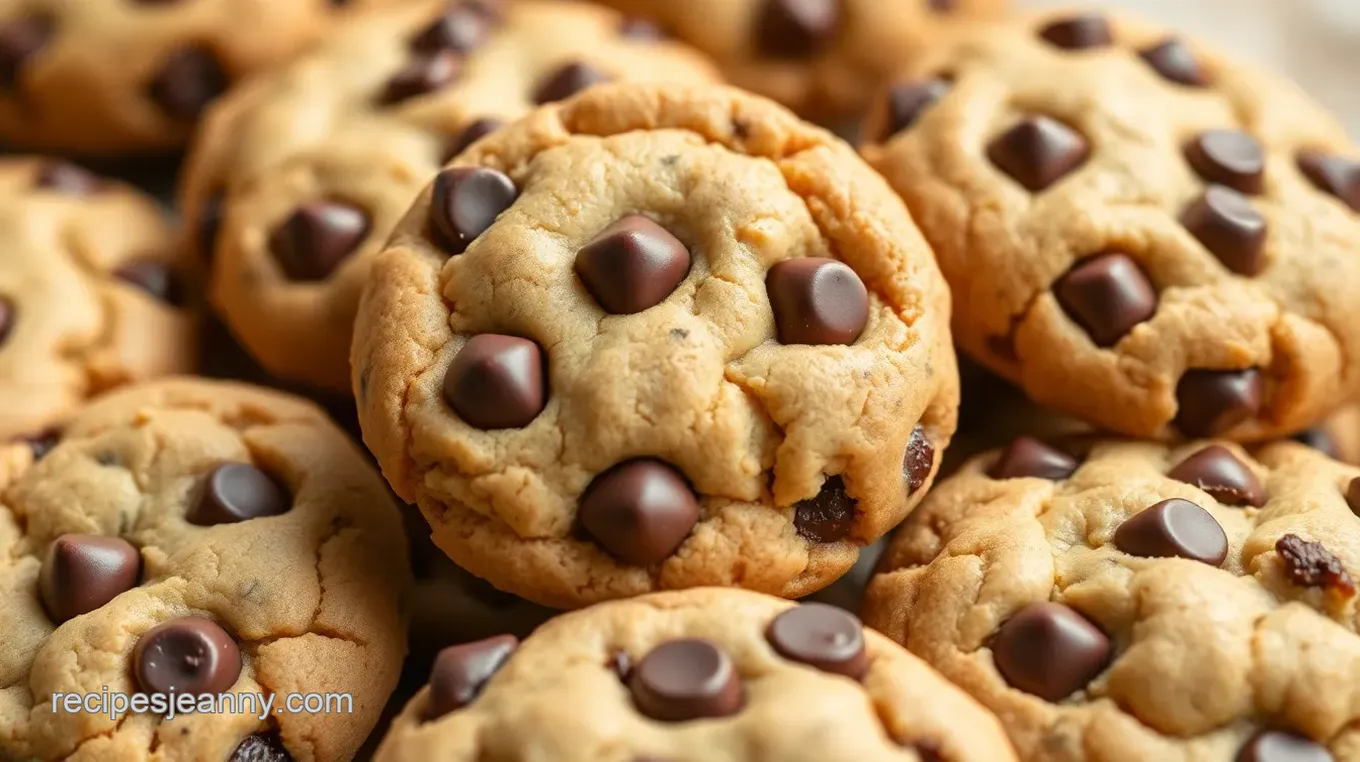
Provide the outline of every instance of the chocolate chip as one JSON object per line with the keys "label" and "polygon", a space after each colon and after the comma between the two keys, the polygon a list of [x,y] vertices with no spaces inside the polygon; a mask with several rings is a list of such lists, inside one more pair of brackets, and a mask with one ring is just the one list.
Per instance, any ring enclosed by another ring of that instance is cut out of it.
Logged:
{"label": "chocolate chip", "polygon": [[805,57],[813,55],[834,36],[840,21],[841,9],[841,0],[767,0],[756,24],[756,43],[760,52],[771,57],[784,59]]}
{"label": "chocolate chip", "polygon": [[1155,289],[1138,264],[1126,254],[1111,251],[1078,262],[1054,286],[1054,293],[1065,312],[1084,329],[1097,346],[1108,347],[1115,345],[1137,325],[1150,319],[1156,313],[1158,298]]}
{"label": "chocolate chip", "polygon": [[1220,567],[1226,557],[1228,548],[1227,537],[1220,524],[1203,508],[1187,500],[1172,498],[1157,503],[1134,515],[1120,525],[1113,536],[1114,545],[1122,551],[1131,555],[1150,558],[1181,557]]}
{"label": "chocolate chip", "polygon": [[36,177],[35,186],[40,189],[53,191],[67,196],[85,196],[94,195],[104,188],[104,180],[80,166],[65,160],[56,159],[44,162],[39,169]]}
{"label": "chocolate chip", "polygon": [[1258,415],[1263,405],[1264,383],[1259,370],[1253,368],[1237,371],[1190,370],[1185,372],[1177,386],[1178,411],[1174,423],[1181,433],[1189,437],[1207,437],[1223,434],[1237,425]]}
{"label": "chocolate chip", "polygon": [[1110,639],[1087,619],[1069,607],[1057,603],[1041,602],[1028,605],[1000,626],[991,644],[996,666],[1008,685],[1051,702],[1059,701],[1088,685],[1108,664],[1112,651]]}
{"label": "chocolate chip", "polygon": [[859,338],[867,323],[869,312],[868,290],[856,272],[843,263],[832,258],[802,257],[778,262],[767,273],[766,284],[780,342],[787,345],[796,344],[819,345],[852,344]]}
{"label": "chocolate chip", "polygon": [[642,458],[623,462],[598,475],[586,489],[580,500],[578,515],[584,530],[606,551],[628,564],[645,566],[661,562],[677,550],[692,530],[700,516],[699,501],[680,471],[660,460]]}
{"label": "chocolate chip", "polygon": [[603,231],[578,252],[575,261],[575,273],[605,311],[611,314],[632,314],[644,311],[664,301],[687,276],[691,265],[691,254],[684,244],[664,228],[643,215],[632,214],[622,218]]}
{"label": "chocolate chip", "polygon": [[618,676],[620,680],[626,683],[632,671],[632,660],[627,651],[621,650],[615,650],[610,655],[605,665],[610,669]]}
{"label": "chocolate chip", "polygon": [[1228,505],[1248,505],[1259,507],[1265,503],[1265,492],[1259,480],[1249,467],[1223,445],[1211,445],[1195,453],[1174,467],[1168,474],[1169,478],[1195,486],[1210,495],[1219,502]]}
{"label": "chocolate chip", "polygon": [[1012,441],[989,470],[988,474],[992,479],[1037,478],[1058,481],[1066,479],[1074,473],[1080,464],[1069,454],[1031,437],[1021,436]]}
{"label": "chocolate chip", "polygon": [[794,507],[794,521],[797,532],[810,542],[817,543],[837,542],[845,538],[853,526],[856,515],[857,501],[849,496],[841,476],[833,476],[825,480],[817,496],[797,502]]}
{"label": "chocolate chip", "polygon": [[481,45],[489,36],[494,19],[481,9],[470,4],[458,4],[449,8],[411,40],[411,48],[419,53],[432,54],[442,51],[451,51],[462,54],[469,53]]}
{"label": "chocolate chip", "polygon": [[49,546],[40,571],[39,588],[49,617],[58,624],[101,607],[122,593],[137,586],[140,569],[140,555],[136,548],[120,538],[95,535],[65,534],[60,536]]}
{"label": "chocolate chip", "polygon": [[988,157],[999,169],[1031,192],[1043,191],[1082,165],[1089,158],[1090,148],[1085,138],[1068,126],[1047,116],[1033,116],[1025,119],[993,141],[988,148]]}
{"label": "chocolate chip", "polygon": [[230,757],[229,762],[293,762],[293,758],[284,745],[278,731],[267,731],[253,734],[242,740]]}
{"label": "chocolate chip", "polygon": [[681,639],[664,643],[651,651],[634,669],[629,682],[635,704],[643,714],[653,719],[666,722],[680,722],[698,719],[731,716],[739,711],[743,701],[740,679],[728,655],[712,642],[700,639]]}
{"label": "chocolate chip", "polygon": [[1046,25],[1040,30],[1039,35],[1054,46],[1067,50],[1082,50],[1109,46],[1114,40],[1107,20],[1103,15],[1096,13],[1084,13],[1082,14],[1057,20]]}
{"label": "chocolate chip", "polygon": [[903,463],[903,469],[907,477],[908,486],[907,495],[913,494],[922,488],[929,477],[934,464],[935,448],[922,426],[918,423],[914,428],[908,444]]}
{"label": "chocolate chip", "polygon": [[1201,197],[1189,206],[1181,216],[1181,222],[1227,269],[1239,275],[1254,276],[1263,269],[1265,262],[1264,251],[1267,233],[1267,224],[1265,219],[1244,196],[1233,190],[1222,186],[1209,186]]}
{"label": "chocolate chip", "polygon": [[500,635],[484,640],[445,648],[436,657],[431,673],[428,700],[424,716],[426,721],[435,720],[472,703],[482,691],[488,681],[507,663],[519,645],[518,639],[511,635]]}
{"label": "chocolate chip", "polygon": [[572,62],[561,67],[542,80],[533,93],[533,102],[540,105],[564,100],[595,85],[612,81],[612,76],[590,65],[579,62]]}
{"label": "chocolate chip", "polygon": [[1237,130],[1223,129],[1213,129],[1202,133],[1188,143],[1184,151],[1186,158],[1196,172],[1208,182],[1229,187],[1246,194],[1259,194],[1263,189],[1263,180],[1265,165],[1264,153],[1258,141],[1250,135]]}
{"label": "chocolate chip", "polygon": [[1297,162],[1300,170],[1315,187],[1336,197],[1356,212],[1360,212],[1360,160],[1313,150],[1300,153]]}
{"label": "chocolate chip", "polygon": [[888,92],[886,110],[886,123],[881,139],[886,140],[893,136],[914,126],[925,110],[945,96],[952,86],[949,81],[939,78],[899,83],[893,86]]}
{"label": "chocolate chip", "polygon": [[1341,454],[1339,444],[1330,432],[1325,427],[1315,427],[1293,435],[1291,439],[1318,451],[1335,460],[1341,460]]}
{"label": "chocolate chip", "polygon": [[227,463],[215,467],[207,476],[200,498],[185,518],[194,525],[207,526],[239,522],[257,518],[280,515],[292,508],[292,499],[285,487],[267,473],[252,465],[240,463]]}
{"label": "chocolate chip", "polygon": [[1252,737],[1235,758],[1235,762],[1333,762],[1333,756],[1327,748],[1309,739],[1290,732],[1271,730],[1262,730]]}
{"label": "chocolate chip", "polygon": [[548,393],[547,368],[543,352],[535,342],[519,337],[495,334],[480,334],[469,339],[450,365],[443,384],[443,396],[455,413],[471,426],[483,430],[524,428],[546,407]]}
{"label": "chocolate chip", "polygon": [[181,278],[168,262],[152,259],[138,259],[125,264],[113,272],[114,277],[139,289],[158,300],[172,306],[183,306],[186,297]]}
{"label": "chocolate chip", "polygon": [[909,745],[917,754],[921,762],[948,762],[944,756],[941,744],[937,741],[932,739],[919,739]]}
{"label": "chocolate chip", "polygon": [[215,248],[222,222],[224,201],[221,193],[213,193],[204,199],[202,207],[199,211],[196,227],[197,233],[195,240],[200,255],[207,264],[211,265],[214,257]]}
{"label": "chocolate chip", "polygon": [[1348,505],[1356,516],[1360,518],[1360,477],[1356,477],[1349,481],[1345,495]]}
{"label": "chocolate chip", "polygon": [[20,439],[29,445],[33,461],[36,462],[40,460],[59,444],[61,435],[59,430],[48,430],[40,433],[21,437]]}
{"label": "chocolate chip", "polygon": [[11,89],[17,85],[25,67],[48,43],[52,35],[54,25],[52,19],[46,16],[30,16],[0,22],[0,88]]}
{"label": "chocolate chip", "polygon": [[17,309],[12,300],[6,297],[0,296],[0,344],[7,340],[13,330],[17,317]]}
{"label": "chocolate chip", "polygon": [[456,157],[478,140],[500,129],[506,123],[502,120],[495,118],[480,118],[467,125],[459,135],[450,145],[447,154],[444,158],[445,163]]}
{"label": "chocolate chip", "polygon": [[150,97],[166,115],[173,119],[185,121],[195,120],[211,102],[224,93],[229,85],[228,77],[214,53],[207,48],[191,47],[172,52],[166,59],[159,72],[150,82],[148,92]]}
{"label": "chocolate chip", "polygon": [[518,196],[518,192],[510,178],[496,169],[460,167],[441,171],[435,178],[430,213],[430,224],[437,243],[449,254],[461,254],[479,236],[494,223],[497,217],[511,206]]}
{"label": "chocolate chip", "polygon": [[279,226],[269,235],[269,249],[290,280],[298,282],[314,282],[324,280],[362,244],[370,229],[369,216],[362,210],[350,204],[328,199],[303,203]]}
{"label": "chocolate chip", "polygon": [[197,616],[189,616],[164,622],[141,636],[133,651],[134,672],[141,688],[148,693],[165,693],[216,694],[225,692],[235,684],[241,669],[241,659],[238,647],[229,635],[213,621]]}
{"label": "chocolate chip", "polygon": [[785,658],[811,666],[822,671],[845,676],[857,681],[862,679],[869,669],[862,624],[856,617],[837,607],[821,603],[805,603],[787,610],[773,620],[766,631],[766,638],[775,651]]}
{"label": "chocolate chip", "polygon": [[652,43],[661,41],[667,38],[666,32],[660,25],[649,19],[637,17],[626,17],[620,23],[618,29],[620,36],[634,41]]}
{"label": "chocolate chip", "polygon": [[437,91],[454,82],[460,76],[463,66],[463,59],[457,54],[451,51],[442,51],[431,54],[416,56],[404,67],[396,72],[388,81],[380,98],[380,102],[385,105],[392,105]]}
{"label": "chocolate chip", "polygon": [[1313,588],[1321,588],[1348,596],[1355,594],[1355,583],[1340,561],[1320,543],[1307,541],[1294,534],[1286,534],[1277,541],[1275,548],[1283,563],[1286,577],[1294,585]]}
{"label": "chocolate chip", "polygon": [[1193,51],[1179,39],[1171,37],[1141,50],[1139,54],[1156,72],[1169,81],[1192,87],[1205,87],[1208,83],[1208,77]]}

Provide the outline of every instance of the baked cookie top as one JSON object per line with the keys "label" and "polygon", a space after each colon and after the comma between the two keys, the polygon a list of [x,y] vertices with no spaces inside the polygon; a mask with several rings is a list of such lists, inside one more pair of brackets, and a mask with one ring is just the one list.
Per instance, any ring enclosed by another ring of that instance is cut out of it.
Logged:
{"label": "baked cookie top", "polygon": [[880,87],[957,24],[998,15],[1008,4],[1007,0],[722,0],[598,0],[604,4],[655,21],[661,29],[697,47],[718,61],[733,84],[772,98],[805,114],[827,117],[860,115]]}
{"label": "baked cookie top", "polygon": [[495,758],[603,762],[730,760],[819,760],[1003,762],[1016,759],[995,719],[909,653],[864,626],[852,615],[826,604],[799,604],[751,592],[732,589],[693,589],[607,603],[554,619],[522,643],[507,635],[445,650],[437,659],[428,686],[415,697],[396,720],[375,757],[378,762],[437,759],[455,762]]}
{"label": "baked cookie top", "polygon": [[[399,515],[384,486],[355,446],[310,403],[273,391],[231,383],[172,378],[107,394],[69,421],[57,446],[35,463],[6,471],[0,489],[0,755],[6,759],[107,761],[159,759],[208,759],[240,762],[349,759],[371,730],[398,677],[406,643],[404,599],[410,579]],[[277,693],[277,710],[288,693],[349,694],[353,710],[314,714],[274,712],[264,721],[259,706],[240,707],[242,713],[182,714],[166,721],[156,713],[113,712],[106,704],[87,714],[52,709],[56,693],[169,693]]]}
{"label": "baked cookie top", "polygon": [[980,456],[938,486],[894,538],[866,595],[865,622],[908,647],[1002,718],[1021,758],[1046,761],[1351,760],[1360,755],[1360,707],[1353,687],[1360,683],[1360,639],[1354,574],[1360,571],[1360,471],[1292,441],[1265,446],[1253,457],[1234,444],[1210,440],[1176,446],[1105,440],[1076,453],[1023,437],[1004,450]]}
{"label": "baked cookie top", "polygon": [[184,144],[203,109],[244,75],[278,64],[318,37],[337,19],[359,9],[400,4],[401,0],[0,0],[0,138],[9,144],[55,151],[100,154],[174,149]]}
{"label": "baked cookie top", "polygon": [[184,294],[176,269],[177,252],[173,233],[156,203],[132,189],[61,161],[31,158],[0,159],[0,247],[5,251],[0,268],[0,442],[23,436],[39,440],[47,430],[57,426],[89,397],[117,385],[170,373],[192,371],[197,361],[193,315],[182,307]]}
{"label": "baked cookie top", "polygon": [[559,608],[666,588],[731,584],[797,598],[828,584],[852,565],[860,549],[900,522],[922,494],[955,427],[958,387],[948,328],[948,294],[928,248],[899,200],[846,144],[764,99],[732,89],[619,84],[595,88],[564,103],[545,107],[462,153],[419,198],[373,266],[355,327],[353,378],[364,436],[398,495],[422,506],[437,542],[458,564],[510,592]]}
{"label": "baked cookie top", "polygon": [[1263,440],[1304,429],[1356,394],[1360,381],[1360,302],[1351,297],[1351,284],[1360,282],[1360,152],[1332,119],[1286,81],[1207,51],[1197,43],[1117,18],[1087,14],[1046,16],[1030,22],[976,28],[904,74],[880,107],[863,153],[902,194],[933,245],[954,294],[956,339],[964,350],[1047,405],[1075,414],[1113,431],[1143,437],[1224,437],[1240,441]]}
{"label": "baked cookie top", "polygon": [[616,12],[564,0],[522,0],[515,2],[420,0],[396,9],[367,14],[337,29],[312,53],[239,89],[211,110],[189,160],[181,199],[187,218],[199,222],[196,245],[200,259],[211,257],[211,299],[244,344],[275,375],[322,387],[348,390],[348,351],[354,314],[371,259],[419,191],[449,158],[480,136],[544,103],[604,80],[648,80],[692,84],[718,81],[718,74],[704,58],[684,46],[635,36]]}

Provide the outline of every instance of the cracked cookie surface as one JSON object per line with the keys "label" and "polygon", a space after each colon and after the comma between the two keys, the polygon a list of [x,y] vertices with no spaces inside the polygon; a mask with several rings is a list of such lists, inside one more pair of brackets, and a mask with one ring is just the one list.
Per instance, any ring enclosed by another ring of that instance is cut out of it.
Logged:
{"label": "cracked cookie surface", "polygon": [[[349,760],[374,725],[397,679],[405,649],[404,599],[410,579],[399,515],[381,480],[354,445],[313,404],[264,388],[194,379],[168,379],[113,392],[82,410],[66,427],[60,441],[37,462],[5,471],[0,486],[0,643],[0,757],[29,760]],[[262,721],[259,712],[179,715],[167,721],[152,713],[94,714],[53,711],[52,694],[114,692],[128,695],[173,689],[181,693],[292,693],[349,693],[353,712],[276,714]]]}
{"label": "cracked cookie surface", "polygon": [[607,603],[553,619],[521,644],[506,636],[443,651],[432,672],[430,681],[398,717],[375,757],[380,762],[416,760],[550,759],[572,762],[819,760],[1005,762],[1015,758],[994,717],[914,657],[879,634],[863,628],[852,615],[824,604],[799,604],[756,593],[732,589],[694,589]]}
{"label": "cracked cookie surface", "polygon": [[923,494],[955,426],[958,380],[948,333],[948,294],[926,245],[900,202],[845,144],[768,101],[730,89],[611,84],[536,112],[463,153],[421,196],[374,265],[355,329],[354,384],[364,436],[398,495],[421,506],[438,545],[463,567],[516,595],[561,608],[668,588],[724,585],[798,597],[820,589],[851,567],[861,549],[901,521]]}
{"label": "cracked cookie surface", "polygon": [[719,81],[717,73],[704,57],[680,45],[630,36],[621,16],[609,10],[560,0],[523,0],[513,3],[484,0],[419,0],[394,9],[371,13],[333,31],[322,46],[280,70],[250,82],[212,110],[191,154],[181,199],[187,219],[199,221],[198,258],[211,262],[210,298],[251,353],[275,375],[326,388],[349,390],[348,354],[356,305],[371,261],[414,198],[445,161],[475,139],[532,109],[538,101],[560,99],[601,79],[644,80],[690,84]]}
{"label": "cracked cookie surface", "polygon": [[1207,440],[1178,446],[1107,440],[1064,451],[1033,439],[1018,439],[1004,450],[980,456],[940,484],[895,536],[866,595],[865,621],[917,654],[1000,716],[1023,760],[1106,762],[1360,758],[1360,704],[1353,689],[1360,677],[1360,641],[1354,573],[1360,569],[1360,471],[1294,442],[1273,443],[1250,455],[1235,444]]}
{"label": "cracked cookie surface", "polygon": [[0,268],[0,440],[29,437],[40,450],[47,434],[89,398],[120,384],[193,369],[196,362],[195,320],[183,307],[174,235],[157,204],[132,189],[59,160],[12,158],[0,161],[0,238],[5,253]]}
{"label": "cracked cookie surface", "polygon": [[1151,438],[1216,436],[1241,441],[1263,441],[1303,430],[1355,396],[1360,380],[1360,307],[1348,286],[1360,276],[1360,154],[1334,120],[1288,82],[1214,54],[1197,43],[1117,17],[1051,15],[1003,26],[979,26],[903,74],[873,118],[864,155],[907,200],[953,288],[955,339],[969,355],[1020,386],[1034,399],[1122,434]]}

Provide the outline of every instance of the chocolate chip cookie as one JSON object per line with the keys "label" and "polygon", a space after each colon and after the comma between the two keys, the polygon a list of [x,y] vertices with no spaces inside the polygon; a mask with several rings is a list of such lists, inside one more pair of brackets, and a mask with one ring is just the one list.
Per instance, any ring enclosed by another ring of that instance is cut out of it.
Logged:
{"label": "chocolate chip cookie", "polygon": [[[382,482],[351,443],[310,403],[269,390],[230,383],[174,378],[107,394],[69,421],[58,443],[27,470],[5,473],[0,489],[0,657],[6,687],[0,696],[0,758],[29,760],[211,759],[238,762],[350,759],[372,728],[398,677],[405,646],[404,598],[410,581],[399,516]],[[59,694],[168,694],[276,694],[275,712],[225,705],[216,713],[184,713],[167,720],[157,713],[113,712],[108,704],[85,706],[94,712],[66,712]],[[329,712],[301,713],[283,703],[289,693],[346,694],[352,701]]]}
{"label": "chocolate chip cookie", "polygon": [[695,589],[607,603],[553,620],[522,643],[508,635],[447,649],[437,659],[428,684],[398,717],[375,757],[378,762],[427,760],[550,759],[562,762],[639,762],[644,760],[817,761],[1002,762],[1016,759],[995,719],[909,653],[862,625],[853,615],[825,604],[796,604],[765,595],[733,589]]}
{"label": "chocolate chip cookie", "polygon": [[717,59],[732,83],[777,100],[809,116],[835,117],[861,114],[881,86],[902,67],[916,59],[943,34],[964,23],[997,15],[1009,3],[1005,0],[705,0],[599,0],[604,4],[655,22],[657,33],[671,33]]}
{"label": "chocolate chip cookie", "polygon": [[420,0],[337,29],[320,48],[279,72],[253,82],[212,109],[188,164],[182,204],[189,219],[198,221],[197,249],[201,259],[211,256],[211,298],[232,329],[268,370],[279,376],[330,389],[349,389],[348,351],[354,314],[370,261],[418,192],[450,157],[503,122],[523,115],[538,103],[557,100],[600,81],[613,79],[697,83],[717,81],[717,73],[705,59],[681,45],[630,36],[621,16],[609,10],[561,0],[526,0],[512,4],[480,0]]}
{"label": "chocolate chip cookie", "polygon": [[948,332],[948,294],[928,248],[900,201],[846,144],[764,99],[731,89],[617,84],[596,88],[562,104],[548,106],[476,144],[436,177],[374,262],[355,327],[354,384],[364,436],[398,495],[420,506],[433,528],[433,540],[458,564],[502,589],[550,606],[565,607],[668,588],[731,585],[800,598],[848,571],[861,550],[902,520],[924,493],[955,427],[959,383]]}
{"label": "chocolate chip cookie", "polygon": [[246,75],[281,63],[325,32],[336,20],[363,9],[400,4],[403,0],[50,0],[3,0],[0,4],[0,139],[12,145],[62,152],[106,154],[174,149],[184,144],[204,109]]}
{"label": "chocolate chip cookie", "polygon": [[1360,306],[1350,284],[1360,282],[1360,152],[1332,119],[1286,81],[1216,55],[1194,41],[1093,13],[978,28],[905,73],[878,109],[864,153],[907,200],[954,290],[956,340],[968,353],[1045,404],[1117,432],[1143,437],[1223,437],[1241,441],[1265,440],[1301,431],[1356,395],[1360,382]]}
{"label": "chocolate chip cookie", "polygon": [[975,458],[957,475],[941,482],[895,537],[866,595],[865,621],[920,656],[1000,716],[1022,759],[1048,762],[1174,760],[1315,761],[1360,759],[1360,704],[1351,697],[1360,675],[1360,641],[1355,576],[1360,570],[1360,471],[1291,441],[1268,445],[1252,456],[1234,444],[1210,440],[1174,446],[1109,440],[1074,450],[1022,437],[1004,449]]}
{"label": "chocolate chip cookie", "polygon": [[0,442],[25,437],[41,450],[49,433],[91,396],[123,383],[193,369],[196,362],[194,318],[184,307],[184,291],[177,273],[175,237],[157,205],[134,190],[63,161],[27,158],[0,159],[0,277]]}

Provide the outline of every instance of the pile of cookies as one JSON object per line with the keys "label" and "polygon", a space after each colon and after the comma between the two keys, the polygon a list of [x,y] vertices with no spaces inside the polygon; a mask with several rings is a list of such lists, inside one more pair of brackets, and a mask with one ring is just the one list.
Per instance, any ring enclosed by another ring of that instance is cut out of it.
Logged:
{"label": "pile of cookies", "polygon": [[[766,760],[1318,762],[1360,760],[1360,299],[1360,148],[1295,86],[1160,27],[1095,11],[1008,15],[1004,0],[81,0],[0,4],[0,240],[0,594],[0,760],[762,762]],[[142,191],[152,152],[182,152],[170,199]],[[193,697],[190,710],[108,709],[114,698]],[[213,697],[275,697],[273,711]]]}

